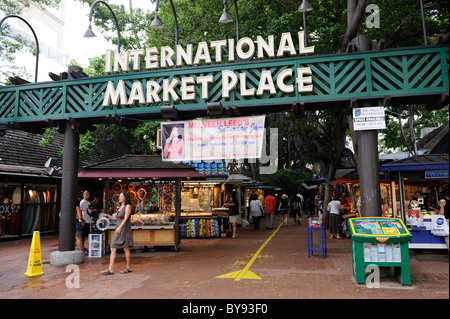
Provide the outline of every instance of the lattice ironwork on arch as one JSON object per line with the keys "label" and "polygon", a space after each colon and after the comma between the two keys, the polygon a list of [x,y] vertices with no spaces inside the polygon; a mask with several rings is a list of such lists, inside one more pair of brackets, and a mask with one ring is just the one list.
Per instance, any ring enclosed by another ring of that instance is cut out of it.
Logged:
{"label": "lattice ironwork on arch", "polygon": [[[171,98],[170,103],[181,111],[186,110],[206,111],[208,102],[221,102],[224,107],[253,108],[251,113],[265,113],[265,107],[276,105],[280,106],[294,103],[317,104],[325,105],[355,99],[378,99],[389,96],[391,101],[396,98],[398,104],[415,97],[427,97],[448,94],[449,88],[449,48],[445,46],[429,46],[424,47],[320,56],[299,57],[284,59],[204,66],[112,75],[54,82],[45,82],[14,86],[5,86],[0,88],[0,123],[23,122],[38,122],[71,118],[79,118],[100,119],[110,115],[159,116],[161,105],[165,102],[125,105],[101,106],[108,82],[113,81],[116,86],[119,80],[124,81],[127,94],[130,94],[133,82],[140,81],[145,89],[147,81],[155,81],[162,87],[164,79],[178,79],[181,83],[181,78],[189,76],[195,78],[212,74],[214,80],[209,86],[209,99],[202,99],[200,86],[195,86],[195,101],[180,100],[175,103]],[[238,84],[230,93],[229,99],[222,98],[222,70],[229,70],[237,74],[246,73],[246,89],[257,88],[262,72],[268,70],[274,80],[283,70],[292,69],[293,76],[286,78],[285,85],[295,85],[299,67],[311,67],[313,91],[309,93],[285,93],[277,89],[277,93],[273,95],[267,92],[260,96],[243,97]],[[174,90],[181,97],[180,85]]]}

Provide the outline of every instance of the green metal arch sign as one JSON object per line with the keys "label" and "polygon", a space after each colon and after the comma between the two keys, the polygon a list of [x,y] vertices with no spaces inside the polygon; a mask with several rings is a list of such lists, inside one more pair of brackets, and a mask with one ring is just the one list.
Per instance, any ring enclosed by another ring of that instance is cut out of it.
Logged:
{"label": "green metal arch sign", "polygon": [[219,102],[225,107],[236,107],[240,109],[251,109],[253,114],[267,114],[266,108],[276,106],[285,107],[296,103],[324,107],[328,105],[338,106],[340,102],[348,103],[351,99],[370,100],[381,99],[388,96],[391,102],[399,104],[414,100],[418,103],[421,98],[439,97],[449,92],[449,48],[445,46],[424,47],[320,56],[304,56],[269,60],[178,68],[112,75],[55,82],[36,83],[17,86],[5,86],[0,88],[0,124],[66,120],[66,118],[99,120],[112,115],[161,118],[161,105],[171,104],[180,111],[206,112],[209,103]]}

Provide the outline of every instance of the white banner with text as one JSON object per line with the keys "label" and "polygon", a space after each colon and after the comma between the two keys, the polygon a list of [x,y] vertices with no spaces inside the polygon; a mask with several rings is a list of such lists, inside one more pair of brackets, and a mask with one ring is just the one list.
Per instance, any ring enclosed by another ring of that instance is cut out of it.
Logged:
{"label": "white banner with text", "polygon": [[210,119],[161,123],[162,155],[163,161],[206,160],[239,159],[248,159],[261,158],[263,142],[265,135],[264,124],[265,126],[265,116],[252,116],[248,117],[243,117],[216,119]]}

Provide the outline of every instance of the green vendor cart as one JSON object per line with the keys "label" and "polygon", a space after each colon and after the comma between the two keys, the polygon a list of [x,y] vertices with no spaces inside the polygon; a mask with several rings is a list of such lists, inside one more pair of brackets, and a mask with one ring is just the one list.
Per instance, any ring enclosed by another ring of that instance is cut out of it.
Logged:
{"label": "green vendor cart", "polygon": [[394,218],[374,217],[349,218],[349,227],[351,232],[352,250],[352,263],[354,275],[358,284],[365,284],[366,266],[390,267],[394,267],[397,274],[400,269],[400,281],[402,285],[411,285],[409,250],[408,243],[412,240],[412,236],[401,219]]}

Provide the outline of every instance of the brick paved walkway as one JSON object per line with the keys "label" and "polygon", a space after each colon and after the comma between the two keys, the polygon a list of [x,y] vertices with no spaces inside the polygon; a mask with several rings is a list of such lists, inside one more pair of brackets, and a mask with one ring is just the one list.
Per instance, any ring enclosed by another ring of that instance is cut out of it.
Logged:
{"label": "brick paved walkway", "polygon": [[[262,279],[244,279],[237,281],[231,278],[215,278],[218,276],[242,270],[274,230],[255,231],[250,227],[238,229],[238,238],[198,239],[182,240],[179,253],[160,248],[146,252],[132,251],[133,272],[125,275],[118,272],[125,266],[124,254],[118,254],[114,276],[99,275],[100,271],[106,269],[109,261],[109,255],[102,258],[84,258],[85,262],[79,266],[80,274],[80,288],[66,288],[66,279],[69,275],[65,267],[56,267],[49,264],[50,254],[58,249],[58,235],[41,235],[41,241],[44,275],[30,279],[24,276],[32,238],[0,243],[0,299],[33,299],[37,298],[88,299],[96,298],[119,299],[249,299],[401,299],[449,299],[449,260],[445,252],[427,251],[410,257],[412,286],[403,286],[393,277],[384,278],[379,289],[357,284],[352,273],[350,239],[328,239],[328,258],[322,259],[320,252],[307,258],[306,229],[305,223],[296,227],[290,219],[288,227],[282,226],[264,248],[248,270]],[[279,215],[275,221],[279,225]]]}

